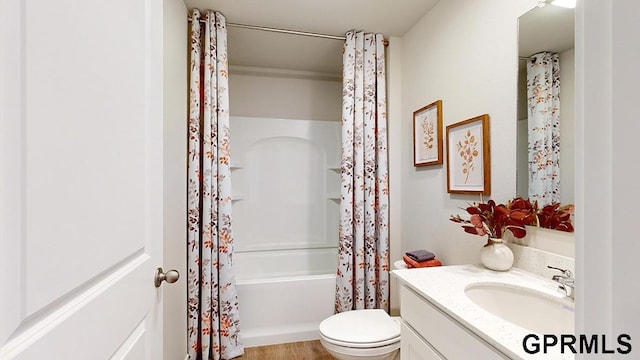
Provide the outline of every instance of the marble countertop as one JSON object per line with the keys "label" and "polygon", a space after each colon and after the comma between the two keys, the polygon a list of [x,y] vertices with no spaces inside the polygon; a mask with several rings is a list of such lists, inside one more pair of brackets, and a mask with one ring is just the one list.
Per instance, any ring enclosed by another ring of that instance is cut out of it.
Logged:
{"label": "marble countertop", "polygon": [[465,287],[477,283],[501,283],[535,290],[555,298],[566,300],[564,296],[557,291],[557,283],[522,270],[514,268],[505,272],[498,272],[487,269],[479,265],[460,265],[452,266],[393,270],[392,274],[403,283],[471,331],[503,353],[513,359],[575,359],[573,354],[561,354],[558,346],[553,347],[548,354],[539,353],[535,355],[527,354],[523,348],[523,339],[531,331],[504,320],[492,314],[475,304],[465,295]]}

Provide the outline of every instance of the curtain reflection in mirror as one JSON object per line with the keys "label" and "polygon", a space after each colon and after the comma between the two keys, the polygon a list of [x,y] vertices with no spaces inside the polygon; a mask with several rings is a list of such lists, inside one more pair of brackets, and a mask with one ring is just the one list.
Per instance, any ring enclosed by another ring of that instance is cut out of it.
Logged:
{"label": "curtain reflection in mirror", "polygon": [[560,169],[559,165],[560,151],[560,72],[559,57],[558,53],[542,52],[530,57],[527,64],[528,132],[529,199],[537,202],[541,206],[560,201]]}

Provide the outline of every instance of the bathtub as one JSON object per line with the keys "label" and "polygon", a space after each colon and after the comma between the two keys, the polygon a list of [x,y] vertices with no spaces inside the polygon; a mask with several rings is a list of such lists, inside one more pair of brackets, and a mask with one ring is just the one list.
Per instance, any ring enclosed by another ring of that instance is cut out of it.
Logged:
{"label": "bathtub", "polygon": [[333,314],[335,294],[335,267],[337,263],[336,248],[329,249],[312,249],[238,253],[234,254],[234,266],[236,270],[238,299],[239,303],[241,338],[245,347],[250,347],[319,339],[318,327],[320,322]]}
{"label": "bathtub", "polygon": [[339,220],[341,132],[340,121],[301,120],[241,117],[233,116],[231,120],[231,151],[234,155],[232,170],[233,193],[232,198],[235,243],[233,259],[238,294],[241,338],[246,347],[319,339],[318,327],[320,322],[333,314],[334,306]]}

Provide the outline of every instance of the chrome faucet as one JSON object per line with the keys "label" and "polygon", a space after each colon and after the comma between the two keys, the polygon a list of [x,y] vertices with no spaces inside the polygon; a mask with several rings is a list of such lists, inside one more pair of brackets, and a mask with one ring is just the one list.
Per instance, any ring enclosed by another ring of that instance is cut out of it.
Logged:
{"label": "chrome faucet", "polygon": [[575,287],[575,280],[571,271],[567,269],[563,269],[550,266],[546,266],[550,269],[557,270],[561,272],[561,274],[557,274],[552,276],[552,280],[559,283],[558,287],[558,291],[563,292],[568,298],[574,299]]}

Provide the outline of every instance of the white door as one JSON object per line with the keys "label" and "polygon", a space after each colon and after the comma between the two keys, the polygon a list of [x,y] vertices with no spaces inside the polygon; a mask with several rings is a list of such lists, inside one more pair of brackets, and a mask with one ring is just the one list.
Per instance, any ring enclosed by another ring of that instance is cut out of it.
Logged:
{"label": "white door", "polygon": [[154,270],[162,263],[162,2],[151,0],[1,0],[0,8],[0,359],[35,360],[161,359],[161,289],[153,286]]}

